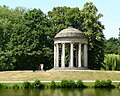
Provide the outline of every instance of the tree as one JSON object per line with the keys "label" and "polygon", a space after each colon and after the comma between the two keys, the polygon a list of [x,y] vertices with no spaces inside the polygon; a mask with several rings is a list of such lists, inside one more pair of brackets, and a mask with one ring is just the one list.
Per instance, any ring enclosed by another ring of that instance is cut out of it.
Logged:
{"label": "tree", "polygon": [[12,60],[13,62],[14,60],[15,59],[11,57],[13,57],[11,52],[9,51],[7,45],[8,47],[8,43],[10,40],[10,36],[12,35],[13,31],[13,26],[18,22],[21,20],[22,13],[23,13],[25,12],[21,9],[23,8],[18,8],[14,10],[9,8],[10,7],[4,6],[0,6],[0,70],[12,70],[13,68]]}
{"label": "tree", "polygon": [[89,56],[88,55],[89,62],[89,66],[87,66],[91,69],[100,69],[102,65],[104,58],[104,38],[105,40],[104,35],[102,31],[103,31],[104,27],[99,20],[102,16],[102,14],[98,14],[98,10],[97,9],[93,4],[92,2],[85,4],[82,10],[79,10],[79,8],[62,7],[57,7],[53,8],[53,10],[48,12],[48,15],[52,24],[52,33],[50,34],[54,34],[50,37],[52,38],[61,30],[70,26],[71,26],[80,30],[85,34],[88,39],[89,43],[89,48],[88,52]]}
{"label": "tree", "polygon": [[120,44],[118,39],[116,38],[111,37],[111,38],[106,41],[106,54],[119,54],[119,49],[120,51],[119,47],[120,45],[118,44]]}
{"label": "tree", "polygon": [[51,55],[52,55],[52,51],[47,43],[47,33],[49,30],[48,28],[49,24],[48,20],[45,14],[39,9],[34,9],[30,10],[25,13],[24,14],[22,19],[21,22],[17,23],[13,28],[13,32],[10,38],[10,41],[8,45],[9,50],[13,53],[13,57],[15,57],[16,61],[15,60],[14,66],[16,70],[19,69],[33,69],[33,70],[37,69],[39,64],[41,63],[46,64],[46,67],[49,67],[48,62],[50,63]]}

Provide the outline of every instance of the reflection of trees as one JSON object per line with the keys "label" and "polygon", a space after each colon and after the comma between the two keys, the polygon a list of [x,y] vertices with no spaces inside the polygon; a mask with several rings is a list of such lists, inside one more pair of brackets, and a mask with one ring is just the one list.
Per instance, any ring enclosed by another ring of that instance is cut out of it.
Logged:
{"label": "reflection of trees", "polygon": [[111,90],[113,89],[111,89],[107,88],[109,89],[100,88],[96,88],[95,91],[95,96],[112,96]]}
{"label": "reflection of trees", "polygon": [[102,89],[98,88],[95,89],[93,88],[80,89],[82,88],[74,89],[75,88],[71,89],[66,89],[62,88],[64,89],[17,89],[3,90],[5,89],[0,90],[0,96],[120,96],[120,90],[116,89],[106,89],[100,88]]}
{"label": "reflection of trees", "polygon": [[70,89],[66,88],[68,89],[61,89],[61,93],[64,94],[61,96],[83,96],[83,89]]}

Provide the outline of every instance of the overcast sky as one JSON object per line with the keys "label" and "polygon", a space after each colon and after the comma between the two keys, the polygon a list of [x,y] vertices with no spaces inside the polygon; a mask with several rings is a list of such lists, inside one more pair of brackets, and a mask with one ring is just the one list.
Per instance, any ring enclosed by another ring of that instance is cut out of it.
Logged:
{"label": "overcast sky", "polygon": [[103,14],[103,16],[100,20],[105,26],[105,30],[103,31],[106,38],[107,39],[111,38],[109,37],[114,37],[118,38],[120,23],[120,0],[0,0],[0,4],[1,6],[4,5],[11,7],[9,8],[14,8],[20,6],[20,7],[33,8],[41,9],[43,12],[47,14],[48,11],[52,10],[53,7],[61,6],[78,7],[81,9],[82,9],[84,4],[87,2],[93,2],[94,5],[98,8],[98,12]]}

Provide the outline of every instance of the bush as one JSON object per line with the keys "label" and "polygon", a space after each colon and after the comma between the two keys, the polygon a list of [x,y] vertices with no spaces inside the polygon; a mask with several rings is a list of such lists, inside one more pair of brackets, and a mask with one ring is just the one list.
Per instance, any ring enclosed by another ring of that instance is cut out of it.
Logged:
{"label": "bush", "polygon": [[101,86],[101,84],[100,80],[96,80],[94,84],[95,89],[96,88],[100,88]]}
{"label": "bush", "polygon": [[13,89],[19,89],[19,87],[16,83],[14,86],[13,84]]}
{"label": "bush", "polygon": [[120,89],[120,83],[118,83],[117,87],[119,87]]}
{"label": "bush", "polygon": [[3,89],[4,85],[3,87],[3,84],[0,83],[0,89]]}
{"label": "bush", "polygon": [[27,81],[26,80],[23,84],[23,88],[30,88],[31,87],[31,83]]}
{"label": "bush", "polygon": [[82,80],[78,80],[76,83],[77,88],[85,88],[87,87],[83,84]]}
{"label": "bush", "polygon": [[35,80],[35,82],[31,85],[35,88],[44,88],[44,85],[39,81],[41,80]]}
{"label": "bush", "polygon": [[49,87],[52,88],[57,88],[57,86],[55,82],[53,81],[52,80]]}
{"label": "bush", "polygon": [[72,80],[62,80],[60,86],[62,88],[75,88],[76,86],[75,82]]}
{"label": "bush", "polygon": [[94,86],[96,88],[114,88],[116,86],[112,85],[112,81],[110,80],[100,80],[102,81],[96,80]]}

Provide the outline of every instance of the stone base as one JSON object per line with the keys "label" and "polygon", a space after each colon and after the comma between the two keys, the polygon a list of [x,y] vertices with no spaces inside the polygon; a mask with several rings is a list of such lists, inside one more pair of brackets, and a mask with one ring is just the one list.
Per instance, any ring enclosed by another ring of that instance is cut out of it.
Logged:
{"label": "stone base", "polygon": [[54,68],[50,69],[52,70],[90,70],[88,68],[84,67],[56,67]]}

